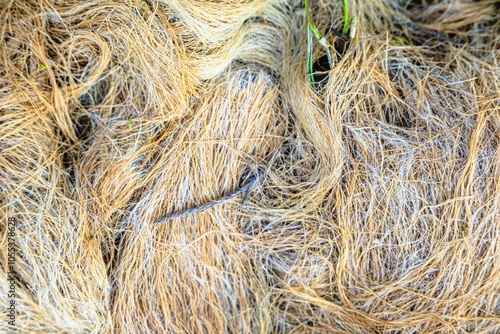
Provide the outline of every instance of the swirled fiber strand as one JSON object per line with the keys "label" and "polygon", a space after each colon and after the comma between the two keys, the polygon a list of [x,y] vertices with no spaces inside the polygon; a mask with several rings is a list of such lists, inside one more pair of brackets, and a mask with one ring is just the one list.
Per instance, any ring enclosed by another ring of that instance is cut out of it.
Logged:
{"label": "swirled fiber strand", "polygon": [[[186,1],[174,0],[0,0],[0,259],[1,333],[500,333],[500,9],[498,1],[309,0],[309,24],[303,0]],[[307,32],[312,29],[322,36],[321,44]],[[14,259],[9,255],[12,244],[18,247]],[[15,305],[15,316],[8,318],[10,304]],[[15,286],[11,286],[10,270],[15,270]]]}

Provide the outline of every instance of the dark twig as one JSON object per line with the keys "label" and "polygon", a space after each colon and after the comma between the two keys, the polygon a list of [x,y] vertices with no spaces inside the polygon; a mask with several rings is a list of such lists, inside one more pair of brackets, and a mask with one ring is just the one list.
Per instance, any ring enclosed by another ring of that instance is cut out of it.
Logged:
{"label": "dark twig", "polygon": [[187,216],[193,214],[197,214],[225,201],[229,200],[242,194],[247,192],[246,196],[242,203],[242,206],[248,198],[250,191],[250,189],[254,186],[258,179],[257,175],[253,174],[250,178],[250,181],[243,186],[236,190],[224,196],[219,199],[211,201],[207,203],[179,212],[170,215],[162,218],[156,221],[155,224],[161,224],[169,221],[173,219]]}

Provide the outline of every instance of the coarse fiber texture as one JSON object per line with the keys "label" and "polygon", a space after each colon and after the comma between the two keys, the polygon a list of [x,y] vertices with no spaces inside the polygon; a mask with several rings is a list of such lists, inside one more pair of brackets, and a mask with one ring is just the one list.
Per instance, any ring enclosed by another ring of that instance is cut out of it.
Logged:
{"label": "coarse fiber texture", "polygon": [[[500,3],[493,0],[349,0],[350,37],[344,36],[344,0],[310,0],[311,19],[330,45],[333,67],[324,68],[324,48],[314,40],[315,85],[309,83],[307,19],[303,0],[113,0],[0,0],[0,241],[1,333],[500,333]],[[16,273],[15,298],[8,297],[11,263]],[[16,306],[15,328],[6,314],[12,299]],[[13,263],[7,254],[13,239],[18,252]],[[16,220],[15,232],[9,235],[8,220]]]}

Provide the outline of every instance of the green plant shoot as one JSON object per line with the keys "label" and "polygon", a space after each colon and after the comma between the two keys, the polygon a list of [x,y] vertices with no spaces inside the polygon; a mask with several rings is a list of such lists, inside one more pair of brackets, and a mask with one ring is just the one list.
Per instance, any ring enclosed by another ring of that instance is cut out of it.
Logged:
{"label": "green plant shoot", "polygon": [[310,82],[314,87],[315,81],[314,83],[313,68],[313,40],[312,36],[314,36],[323,47],[327,56],[328,61],[330,69],[332,66],[332,59],[330,51],[330,46],[326,39],[320,32],[315,25],[310,14],[309,5],[309,0],[304,0],[305,7],[308,24],[308,42],[307,63],[308,73]]}

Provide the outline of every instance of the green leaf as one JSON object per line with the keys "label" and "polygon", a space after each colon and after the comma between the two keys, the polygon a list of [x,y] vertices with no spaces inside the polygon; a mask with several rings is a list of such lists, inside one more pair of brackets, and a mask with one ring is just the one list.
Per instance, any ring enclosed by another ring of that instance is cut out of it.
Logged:
{"label": "green leaf", "polygon": [[41,63],[40,66],[41,69],[45,69],[48,67],[43,63]]}

